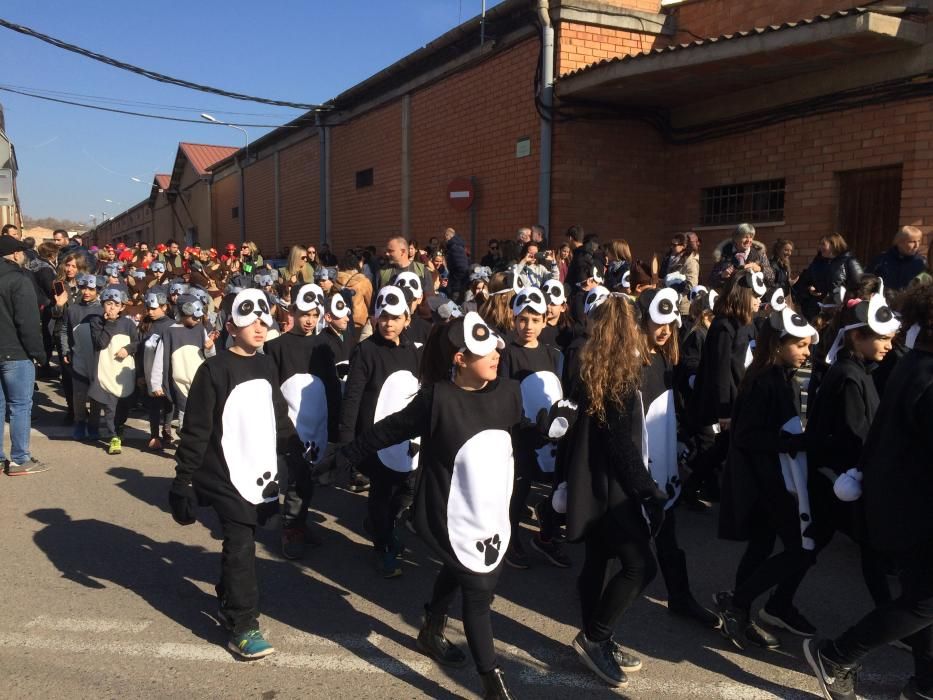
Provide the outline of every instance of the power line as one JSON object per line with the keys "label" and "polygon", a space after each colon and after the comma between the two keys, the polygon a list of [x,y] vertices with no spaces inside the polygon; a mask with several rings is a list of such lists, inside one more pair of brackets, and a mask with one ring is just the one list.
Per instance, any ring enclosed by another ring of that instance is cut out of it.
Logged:
{"label": "power line", "polygon": [[139,67],[75,45],[39,32],[28,27],[10,22],[0,18],[0,26],[21,34],[32,37],[56,47],[81,55],[114,67],[129,71],[158,82],[174,85],[234,99],[306,110],[327,110],[327,106],[294,102],[257,97],[212,87],[177,78]]}
{"label": "power line", "polygon": [[[151,114],[87,104],[74,101],[35,94],[6,87],[0,87],[0,91],[12,93],[47,101],[102,111],[132,116],[154,119],[188,123],[207,124],[203,119],[192,119]],[[301,128],[301,125],[291,124],[284,125],[268,124],[234,124],[230,122],[229,124],[242,127],[263,128]]]}
{"label": "power line", "polygon": [[239,116],[266,117],[280,117],[280,114],[230,111],[217,107],[195,107],[135,100],[131,100],[42,88],[12,84],[0,84],[0,87],[4,87],[27,91],[38,94],[67,98],[81,98],[109,104],[113,104],[122,106],[149,107],[170,111],[201,112]]}

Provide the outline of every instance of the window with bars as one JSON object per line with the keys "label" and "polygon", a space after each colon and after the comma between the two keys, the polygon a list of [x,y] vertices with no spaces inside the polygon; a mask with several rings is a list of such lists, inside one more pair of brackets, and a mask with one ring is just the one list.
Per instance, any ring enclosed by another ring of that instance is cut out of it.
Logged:
{"label": "window with bars", "polygon": [[780,221],[784,220],[785,179],[771,180],[703,188],[701,195],[700,212],[700,226],[732,225],[744,222],[754,223]]}

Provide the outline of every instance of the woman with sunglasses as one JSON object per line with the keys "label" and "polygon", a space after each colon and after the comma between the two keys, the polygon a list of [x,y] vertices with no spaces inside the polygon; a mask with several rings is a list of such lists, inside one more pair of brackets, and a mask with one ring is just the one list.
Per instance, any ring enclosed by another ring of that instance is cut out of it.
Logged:
{"label": "woman with sunglasses", "polygon": [[314,268],[309,266],[309,256],[304,246],[298,245],[293,245],[289,251],[286,268],[281,271],[283,277],[291,285],[299,283],[308,283],[313,281],[313,276]]}

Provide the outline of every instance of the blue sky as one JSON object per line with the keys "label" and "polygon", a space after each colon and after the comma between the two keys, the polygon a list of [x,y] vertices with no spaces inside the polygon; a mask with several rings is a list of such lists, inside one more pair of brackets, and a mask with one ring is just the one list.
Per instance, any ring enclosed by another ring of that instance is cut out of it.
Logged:
{"label": "blue sky", "polygon": [[[144,3],[139,0],[88,0],[78,3],[59,0],[5,0],[0,13],[4,19],[114,58],[171,76],[247,94],[306,103],[322,103],[401,58],[458,24],[480,14],[482,0],[361,0],[353,3],[329,0],[296,0],[259,3],[242,0]],[[114,214],[147,197],[153,173],[170,171],[179,141],[241,146],[243,135],[227,127],[151,120],[66,106],[0,91],[7,131],[16,148],[20,170],[18,184],[24,214],[35,217],[54,216],[89,222],[90,215]],[[113,104],[117,108],[198,119],[205,110],[222,120],[277,125],[299,115],[300,111],[238,101],[158,83],[0,28],[0,86],[81,94],[116,100],[185,107],[171,110],[149,106]],[[248,128],[251,140],[269,129]],[[76,101],[98,102],[87,98],[56,95]],[[501,0],[488,0],[488,8]]]}

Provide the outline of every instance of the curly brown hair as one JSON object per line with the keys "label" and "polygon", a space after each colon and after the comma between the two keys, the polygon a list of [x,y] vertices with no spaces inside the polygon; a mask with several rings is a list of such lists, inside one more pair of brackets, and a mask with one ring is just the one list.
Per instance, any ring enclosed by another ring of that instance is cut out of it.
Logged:
{"label": "curly brown hair", "polygon": [[639,329],[633,304],[623,297],[609,296],[591,315],[590,334],[580,353],[580,374],[582,383],[588,390],[588,413],[603,422],[606,418],[607,406],[611,404],[620,410],[624,407],[626,398],[639,387],[642,364],[648,352],[643,334]]}
{"label": "curly brown hair", "polygon": [[915,324],[920,327],[920,332],[915,343],[915,347],[930,348],[933,344],[933,284],[927,283],[909,287],[898,296],[895,307],[900,310],[902,317],[902,330],[907,331]]}

